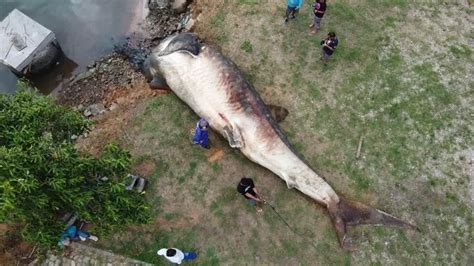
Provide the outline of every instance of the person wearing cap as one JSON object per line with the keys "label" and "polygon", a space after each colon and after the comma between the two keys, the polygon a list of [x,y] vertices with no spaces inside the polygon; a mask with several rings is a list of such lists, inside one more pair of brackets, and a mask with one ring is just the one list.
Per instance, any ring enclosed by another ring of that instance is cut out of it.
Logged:
{"label": "person wearing cap", "polygon": [[197,122],[193,139],[193,143],[207,149],[210,149],[209,141],[208,132],[209,123],[203,118],[202,118]]}
{"label": "person wearing cap", "polygon": [[197,258],[197,254],[193,252],[184,252],[180,250],[175,248],[171,248],[167,249],[168,248],[163,248],[159,250],[158,250],[157,254],[161,256],[163,256],[169,261],[176,264],[181,264],[183,260],[192,260],[196,258]]}

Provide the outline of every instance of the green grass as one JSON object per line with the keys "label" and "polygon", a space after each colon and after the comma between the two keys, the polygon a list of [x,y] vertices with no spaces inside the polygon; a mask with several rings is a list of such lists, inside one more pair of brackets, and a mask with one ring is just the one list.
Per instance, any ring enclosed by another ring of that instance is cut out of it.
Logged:
{"label": "green grass", "polygon": [[253,51],[253,47],[251,42],[247,40],[246,40],[241,44],[240,48],[245,52],[248,53],[252,53]]}
{"label": "green grass", "polygon": [[[228,1],[213,14],[208,25],[216,43],[241,69],[266,101],[287,108],[291,113],[281,125],[291,142],[309,161],[312,166],[327,175],[327,180],[341,195],[376,207],[420,225],[422,233],[384,228],[362,227],[350,229],[351,235],[359,246],[359,252],[348,253],[340,249],[335,232],[326,212],[295,190],[288,190],[281,180],[228,146],[221,138],[212,139],[213,145],[224,150],[225,155],[213,164],[207,161],[208,154],[190,144],[190,131],[198,117],[175,96],[167,94],[149,101],[144,111],[134,118],[129,134],[135,138],[128,146],[136,157],[133,164],[152,159],[156,164],[153,187],[147,194],[152,201],[157,218],[186,225],[169,229],[143,227],[138,235],[109,245],[115,250],[154,263],[163,263],[155,254],[158,248],[172,246],[198,250],[200,255],[195,263],[201,265],[256,265],[260,264],[307,265],[466,264],[468,249],[472,236],[472,213],[467,188],[470,180],[463,170],[467,168],[469,152],[474,145],[472,123],[472,50],[464,44],[467,37],[454,33],[443,23],[442,10],[428,3],[415,3],[407,1],[330,2],[320,32],[315,36],[308,34],[309,8],[305,5],[298,17],[285,28],[279,16],[284,13],[284,5],[272,7],[270,2],[246,1]],[[294,235],[268,207],[260,217],[235,190],[236,181],[244,174],[254,177],[258,186],[292,227],[309,237],[303,238]],[[327,67],[320,62],[320,42],[328,31],[336,31],[340,44]],[[459,18],[469,13],[458,6],[443,6]],[[418,10],[425,17],[434,19],[426,25],[409,11]],[[361,135],[364,139],[360,159],[354,158]],[[151,234],[152,240],[138,239]]]}

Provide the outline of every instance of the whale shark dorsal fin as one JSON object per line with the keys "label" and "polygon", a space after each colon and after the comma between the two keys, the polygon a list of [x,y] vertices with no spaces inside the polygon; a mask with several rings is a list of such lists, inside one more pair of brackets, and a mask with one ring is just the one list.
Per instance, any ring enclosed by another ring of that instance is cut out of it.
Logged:
{"label": "whale shark dorsal fin", "polygon": [[285,120],[286,117],[288,116],[289,112],[286,108],[280,106],[268,104],[267,106],[271,114],[276,121],[278,123],[279,123]]}

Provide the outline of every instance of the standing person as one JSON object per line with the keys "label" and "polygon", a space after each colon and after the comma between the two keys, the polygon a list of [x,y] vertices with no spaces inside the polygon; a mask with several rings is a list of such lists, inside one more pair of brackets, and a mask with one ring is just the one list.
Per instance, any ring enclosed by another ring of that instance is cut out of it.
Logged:
{"label": "standing person", "polygon": [[287,3],[287,9],[285,15],[285,25],[287,25],[290,18],[291,19],[295,19],[296,17],[295,15],[297,11],[301,8],[303,1],[304,0],[288,0]]}
{"label": "standing person", "polygon": [[183,260],[193,260],[197,258],[197,254],[193,252],[184,252],[178,249],[174,248],[166,249],[168,248],[163,248],[158,251],[157,254],[164,257],[171,262],[177,264],[181,264]]}
{"label": "standing person", "polygon": [[335,33],[333,32],[329,32],[327,37],[326,39],[321,41],[322,49],[322,59],[325,65],[331,56],[334,52],[338,44],[338,40]]}
{"label": "standing person", "polygon": [[201,118],[197,123],[196,125],[195,132],[193,139],[193,143],[201,146],[207,149],[210,149],[208,134],[208,130],[209,124],[204,118]]}
{"label": "standing person", "polygon": [[313,23],[312,23],[308,26],[311,28],[313,28],[311,32],[313,34],[315,34],[320,28],[320,23],[323,17],[326,10],[326,0],[316,0],[316,1],[313,5],[314,11],[313,9],[314,15]]}
{"label": "standing person", "polygon": [[237,187],[237,191],[247,199],[248,199],[250,205],[255,206],[257,213],[260,213],[264,210],[256,204],[258,203],[260,204],[264,203],[264,199],[255,186],[253,181],[251,178],[243,177],[240,181]]}

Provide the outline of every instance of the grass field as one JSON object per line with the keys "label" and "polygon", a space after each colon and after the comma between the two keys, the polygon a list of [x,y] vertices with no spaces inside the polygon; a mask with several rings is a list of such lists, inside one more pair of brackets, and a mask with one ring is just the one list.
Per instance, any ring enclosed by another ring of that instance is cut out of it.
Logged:
{"label": "grass field", "polygon": [[[218,136],[210,135],[214,150],[206,151],[191,145],[191,131],[198,118],[189,108],[172,94],[165,94],[139,106],[120,142],[133,153],[135,168],[146,173],[151,181],[146,193],[154,207],[155,218],[152,224],[133,227],[99,243],[104,248],[156,264],[167,264],[155,254],[159,248],[172,246],[197,251],[200,257],[189,265],[313,265],[344,264],[365,265],[450,264],[465,265],[473,262],[473,225],[474,125],[473,8],[455,4],[416,3],[412,1],[329,1],[328,10],[322,22],[322,30],[315,35],[309,35],[310,1],[306,1],[297,19],[290,22],[288,27],[283,26],[284,1],[237,0],[233,1],[197,1],[203,12],[196,30],[200,36],[220,46],[223,52],[239,65],[267,103],[285,106],[291,113],[281,125],[294,145],[341,195],[379,208],[418,225],[422,233],[389,228],[359,227],[350,232],[360,249],[352,254],[342,250],[326,211],[297,191],[287,189],[284,182],[267,170],[252,163]],[[268,207],[259,216],[234,189],[243,174],[253,177],[259,188],[296,230],[308,236],[303,238],[293,234]],[[328,31],[336,31],[340,46],[327,66],[321,64],[319,42]],[[360,158],[356,159],[356,151],[361,137],[363,141]]]}

